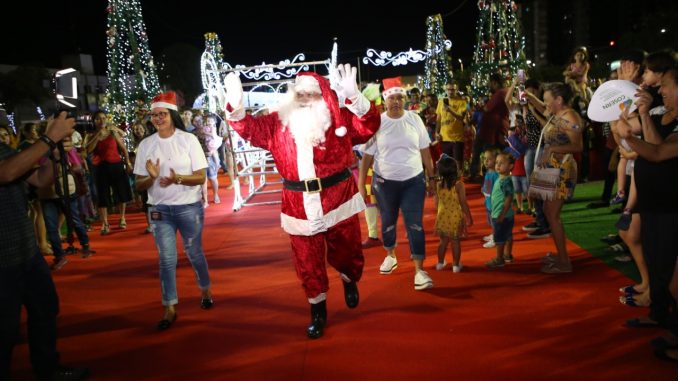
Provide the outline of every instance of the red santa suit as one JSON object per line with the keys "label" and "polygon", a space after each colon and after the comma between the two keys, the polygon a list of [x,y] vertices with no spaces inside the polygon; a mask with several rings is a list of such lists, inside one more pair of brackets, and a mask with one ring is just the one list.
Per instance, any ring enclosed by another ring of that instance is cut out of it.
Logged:
{"label": "red santa suit", "polygon": [[[380,124],[380,115],[375,107],[361,94],[355,99],[346,101],[346,108],[340,108],[336,93],[330,89],[327,79],[311,72],[299,73],[297,80],[307,81],[312,78],[316,80],[331,116],[331,124],[324,134],[325,141],[315,146],[300,139],[295,140],[290,128],[283,123],[279,111],[257,118],[245,114],[243,110],[227,110],[227,117],[232,128],[253,145],[270,151],[274,159],[279,173],[287,182],[307,181],[296,185],[316,189],[319,182],[327,182],[328,178],[341,179],[323,187],[320,192],[308,192],[284,188],[282,192],[281,223],[283,229],[290,235],[296,270],[310,303],[319,303],[325,299],[329,285],[325,263],[325,252],[327,246],[327,262],[344,276],[346,281],[360,281],[364,263],[358,214],[366,207],[349,169],[354,159],[352,146],[366,142],[377,130]],[[347,170],[349,176],[342,176]]]}

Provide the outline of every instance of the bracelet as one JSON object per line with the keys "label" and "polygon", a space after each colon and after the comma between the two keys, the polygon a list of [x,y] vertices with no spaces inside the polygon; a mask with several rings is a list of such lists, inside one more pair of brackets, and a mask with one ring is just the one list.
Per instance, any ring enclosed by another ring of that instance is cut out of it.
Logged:
{"label": "bracelet", "polygon": [[39,138],[39,140],[40,140],[49,146],[50,150],[54,150],[55,149],[57,145],[52,139],[45,135],[41,135]]}

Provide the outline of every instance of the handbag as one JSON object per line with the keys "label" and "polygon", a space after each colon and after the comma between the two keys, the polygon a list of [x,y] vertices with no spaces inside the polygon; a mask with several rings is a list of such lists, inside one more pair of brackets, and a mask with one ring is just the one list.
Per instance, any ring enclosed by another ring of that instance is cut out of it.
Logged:
{"label": "handbag", "polygon": [[[543,200],[554,200],[559,187],[561,171],[561,168],[539,167],[535,166],[529,180],[528,197],[537,198]],[[537,154],[535,158],[535,163],[539,163],[539,157],[542,153],[541,146],[543,139],[544,131],[554,117],[551,116],[542,130],[540,136],[537,148]],[[565,161],[569,154],[562,159]]]}

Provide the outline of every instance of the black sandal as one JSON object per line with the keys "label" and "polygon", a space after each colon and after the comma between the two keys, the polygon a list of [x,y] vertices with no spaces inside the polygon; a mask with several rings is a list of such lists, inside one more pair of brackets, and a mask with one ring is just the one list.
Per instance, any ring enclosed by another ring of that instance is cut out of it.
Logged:
{"label": "black sandal", "polygon": [[214,303],[212,298],[210,297],[206,298],[202,298],[201,301],[200,305],[201,309],[210,309],[213,305]]}
{"label": "black sandal", "polygon": [[157,328],[160,332],[161,331],[168,329],[177,319],[177,314],[176,311],[171,319],[163,319],[158,323]]}

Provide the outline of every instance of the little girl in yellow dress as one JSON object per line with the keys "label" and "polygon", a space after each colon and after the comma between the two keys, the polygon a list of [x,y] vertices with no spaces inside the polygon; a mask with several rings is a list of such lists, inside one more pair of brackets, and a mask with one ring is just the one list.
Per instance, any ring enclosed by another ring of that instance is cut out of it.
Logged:
{"label": "little girl in yellow dress", "polygon": [[461,254],[460,240],[466,228],[473,225],[473,221],[468,203],[466,199],[464,183],[460,180],[458,162],[449,155],[443,153],[437,164],[437,191],[436,195],[437,215],[435,226],[435,232],[440,238],[438,249],[438,262],[435,270],[443,270],[446,266],[445,255],[448,244],[452,241],[453,272],[460,272],[462,268],[460,260]]}

